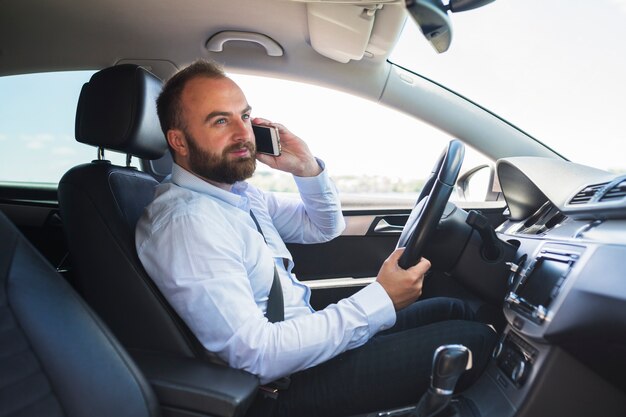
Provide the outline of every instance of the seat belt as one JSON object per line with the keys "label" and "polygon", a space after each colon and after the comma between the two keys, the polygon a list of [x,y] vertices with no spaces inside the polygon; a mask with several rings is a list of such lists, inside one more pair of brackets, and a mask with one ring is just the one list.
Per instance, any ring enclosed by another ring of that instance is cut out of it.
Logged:
{"label": "seat belt", "polygon": [[[274,273],[273,282],[269,293],[266,311],[265,315],[269,322],[274,323],[284,321],[284,302],[282,290],[276,265],[273,259],[274,265]],[[267,241],[258,221],[251,209],[250,211],[250,215],[254,222],[258,231],[263,237],[267,245]]]}
{"label": "seat belt", "polygon": [[[279,390],[285,390],[289,388],[291,380],[289,376],[285,376],[268,384],[259,387],[259,401],[252,407],[257,411],[252,411],[251,415],[269,416],[273,415],[276,407],[276,401],[279,394]],[[274,265],[274,273],[273,282],[269,293],[265,316],[269,322],[274,323],[284,321],[284,302],[282,290],[276,265],[273,259]],[[254,222],[258,231],[263,237],[267,246],[267,240],[252,210],[250,210],[250,215]]]}

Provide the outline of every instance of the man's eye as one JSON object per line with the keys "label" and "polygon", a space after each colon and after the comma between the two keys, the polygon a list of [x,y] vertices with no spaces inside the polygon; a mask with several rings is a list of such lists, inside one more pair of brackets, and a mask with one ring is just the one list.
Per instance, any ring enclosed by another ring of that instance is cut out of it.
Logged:
{"label": "man's eye", "polygon": [[242,117],[243,120],[248,120],[250,119],[250,115],[248,114],[244,114]]}
{"label": "man's eye", "polygon": [[220,118],[222,119],[217,119],[215,122],[215,124],[224,124],[226,123],[226,119],[224,118]]}

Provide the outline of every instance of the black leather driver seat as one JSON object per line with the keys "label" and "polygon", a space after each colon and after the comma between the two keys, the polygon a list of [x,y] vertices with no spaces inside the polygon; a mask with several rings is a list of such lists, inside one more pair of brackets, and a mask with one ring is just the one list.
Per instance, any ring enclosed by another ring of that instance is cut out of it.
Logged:
{"label": "black leather driver seat", "polygon": [[[73,269],[73,277],[79,292],[109,326],[126,348],[133,350],[169,352],[189,357],[199,357],[207,354],[204,349],[163,297],[145,271],[136,253],[134,241],[135,226],[144,208],[153,198],[157,181],[149,175],[134,168],[114,165],[102,159],[74,167],[64,175],[59,184],[58,192],[61,215],[66,233]],[[155,101],[162,87],[162,81],[142,67],[128,64],[111,67],[98,72],[82,87],[76,115],[76,139],[80,142],[95,146],[101,150],[110,149],[148,160],[160,158],[167,151],[167,145],[158,120]]]}
{"label": "black leather driver seat", "polygon": [[30,244],[4,215],[0,212],[0,416],[41,417],[71,416],[78,417],[143,417],[158,416],[159,412],[153,392],[122,347],[98,318],[68,284]]}
{"label": "black leather driver seat", "polygon": [[[135,226],[145,206],[152,201],[157,181],[149,175],[127,166],[117,166],[100,159],[73,168],[64,175],[59,184],[59,202],[73,267],[73,279],[82,295],[130,352],[154,387],[160,402],[174,416],[203,415],[221,417],[237,417],[243,415],[254,398],[259,379],[246,372],[211,363],[210,356],[164,298],[144,269],[137,255],[134,242]],[[166,151],[167,145],[159,126],[155,101],[162,87],[161,81],[145,69],[134,65],[120,65],[97,72],[81,90],[76,119],[76,139],[81,142],[150,160],[160,158]]]}

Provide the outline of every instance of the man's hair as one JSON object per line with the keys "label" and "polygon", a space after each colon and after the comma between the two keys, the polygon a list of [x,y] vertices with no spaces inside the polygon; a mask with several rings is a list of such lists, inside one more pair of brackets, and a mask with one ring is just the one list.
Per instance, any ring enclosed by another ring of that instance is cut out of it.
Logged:
{"label": "man's hair", "polygon": [[226,76],[222,67],[215,63],[200,59],[196,61],[187,67],[174,74],[165,84],[157,100],[157,111],[162,131],[166,136],[169,129],[179,129],[184,130],[186,127],[182,112],[182,105],[181,100],[182,92],[187,82],[197,77],[218,78],[225,78]]}

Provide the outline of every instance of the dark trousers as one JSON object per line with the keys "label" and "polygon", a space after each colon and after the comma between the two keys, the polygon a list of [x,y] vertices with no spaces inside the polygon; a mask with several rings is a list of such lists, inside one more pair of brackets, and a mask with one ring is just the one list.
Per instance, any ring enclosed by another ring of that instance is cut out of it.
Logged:
{"label": "dark trousers", "polygon": [[345,352],[322,364],[291,375],[291,386],[279,394],[276,415],[280,417],[300,417],[317,416],[321,417],[346,416],[403,406],[416,403],[428,388],[434,350],[442,344],[463,344],[472,350],[474,368],[463,376],[456,387],[458,392],[469,385],[482,371],[489,360],[492,349],[496,341],[496,333],[486,325],[473,321],[473,314],[466,304],[458,300],[449,298],[435,298],[417,302],[399,312],[395,326],[378,334],[361,347]]}

